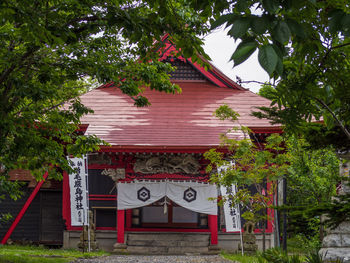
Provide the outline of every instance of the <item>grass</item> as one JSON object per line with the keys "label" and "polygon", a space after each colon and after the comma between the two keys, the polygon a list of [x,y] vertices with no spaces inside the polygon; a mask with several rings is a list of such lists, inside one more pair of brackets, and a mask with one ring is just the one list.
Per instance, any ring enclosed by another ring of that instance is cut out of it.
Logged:
{"label": "grass", "polygon": [[103,251],[84,253],[77,250],[71,249],[51,249],[43,247],[33,246],[3,245],[5,246],[0,246],[0,263],[35,263],[39,262],[48,263],[61,263],[70,262],[79,258],[88,258],[106,255],[109,254]]}
{"label": "grass", "polygon": [[235,262],[246,263],[258,263],[258,261],[257,256],[253,255],[249,256],[250,255],[244,255],[243,257],[240,253],[234,254],[230,254],[223,252],[220,254],[226,259],[231,260]]}

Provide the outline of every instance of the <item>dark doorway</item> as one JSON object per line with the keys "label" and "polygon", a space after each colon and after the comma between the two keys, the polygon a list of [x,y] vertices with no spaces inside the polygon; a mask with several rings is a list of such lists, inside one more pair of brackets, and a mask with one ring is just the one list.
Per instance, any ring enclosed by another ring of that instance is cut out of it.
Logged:
{"label": "dark doorway", "polygon": [[[162,199],[148,206],[137,209],[133,209],[133,221],[137,220],[136,221],[140,224],[134,224],[133,223],[134,227],[155,228],[192,228],[190,229],[199,228],[207,228],[207,215],[194,212],[180,206],[168,199],[166,201],[163,197]],[[168,202],[167,203],[167,208],[168,209],[164,210],[164,201]]]}
{"label": "dark doorway", "polygon": [[41,222],[40,237],[40,243],[56,245],[60,245],[63,244],[63,233],[62,208],[62,191],[41,191],[41,209],[40,213],[41,219],[40,217]]}

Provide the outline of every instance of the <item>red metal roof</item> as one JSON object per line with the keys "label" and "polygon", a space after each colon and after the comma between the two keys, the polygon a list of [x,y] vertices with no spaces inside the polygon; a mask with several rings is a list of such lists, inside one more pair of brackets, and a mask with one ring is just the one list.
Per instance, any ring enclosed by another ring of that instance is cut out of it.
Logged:
{"label": "red metal roof", "polygon": [[[246,90],[218,86],[213,83],[191,81],[177,82],[182,89],[182,94],[168,94],[147,90],[143,94],[150,100],[151,106],[143,108],[136,108],[132,100],[118,89],[109,85],[105,85],[86,94],[81,97],[82,103],[94,110],[94,114],[89,114],[82,119],[82,124],[89,124],[86,134],[94,134],[114,146],[148,146],[152,147],[169,146],[180,147],[216,146],[220,145],[219,135],[234,125],[229,121],[220,121],[212,114],[220,105],[227,104],[240,114],[239,123],[235,123],[236,126],[241,125],[252,127],[266,128],[273,127],[267,120],[260,120],[250,115],[256,106],[269,106],[270,101]],[[239,139],[243,136],[239,131],[232,135]]]}

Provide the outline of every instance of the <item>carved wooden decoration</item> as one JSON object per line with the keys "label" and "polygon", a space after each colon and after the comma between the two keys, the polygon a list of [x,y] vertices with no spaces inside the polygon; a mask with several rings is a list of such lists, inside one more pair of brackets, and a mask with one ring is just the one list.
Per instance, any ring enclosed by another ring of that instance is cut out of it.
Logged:
{"label": "carved wooden decoration", "polygon": [[104,175],[106,175],[112,178],[113,181],[118,182],[118,180],[123,179],[125,179],[125,169],[123,168],[118,168],[116,169],[104,169],[101,174]]}
{"label": "carved wooden decoration", "polygon": [[160,156],[153,156],[147,155],[143,157],[139,157],[136,161],[134,165],[134,173],[153,174],[163,173],[174,174],[194,174],[198,173],[201,166],[197,160],[191,155],[185,154],[180,156],[168,156],[164,155]]}

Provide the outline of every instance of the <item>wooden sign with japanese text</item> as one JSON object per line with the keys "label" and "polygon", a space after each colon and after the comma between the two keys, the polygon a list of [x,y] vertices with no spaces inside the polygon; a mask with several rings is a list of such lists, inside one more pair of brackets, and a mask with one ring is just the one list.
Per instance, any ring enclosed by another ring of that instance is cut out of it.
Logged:
{"label": "wooden sign with japanese text", "polygon": [[71,226],[80,226],[88,224],[88,191],[87,186],[88,188],[87,179],[87,158],[86,157],[82,158],[68,158],[70,165],[75,171],[69,175],[70,198],[71,208]]}

